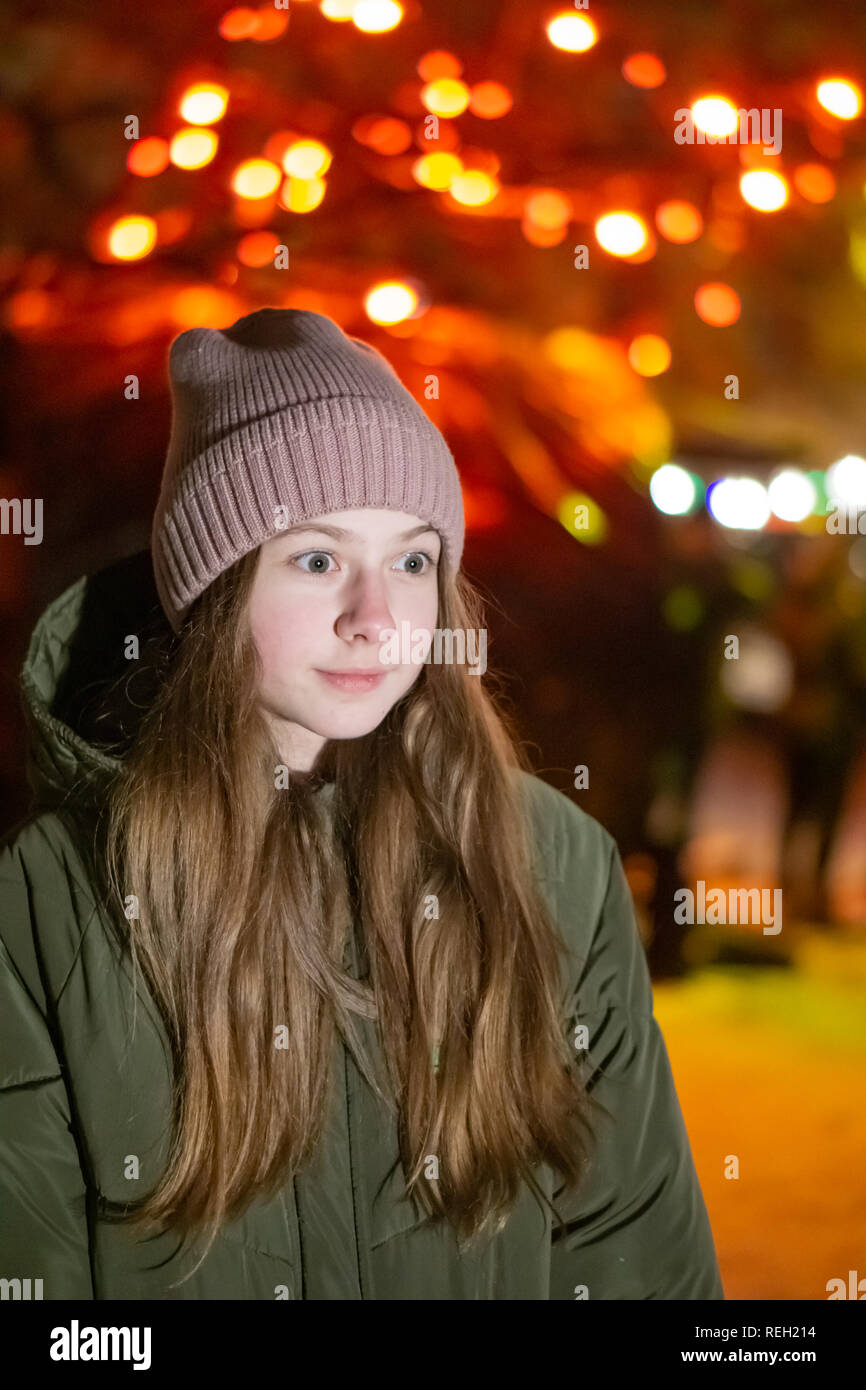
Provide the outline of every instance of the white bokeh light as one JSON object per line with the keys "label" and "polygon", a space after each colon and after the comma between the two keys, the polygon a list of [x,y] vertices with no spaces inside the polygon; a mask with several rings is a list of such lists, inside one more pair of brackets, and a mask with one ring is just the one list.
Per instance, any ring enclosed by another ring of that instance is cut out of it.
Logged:
{"label": "white bokeh light", "polygon": [[716,521],[727,528],[749,530],[757,530],[765,525],[770,515],[770,507],[767,489],[756,479],[744,477],[722,479],[709,492],[707,502],[708,508]]}
{"label": "white bokeh light", "polygon": [[813,482],[800,470],[791,468],[783,470],[771,479],[768,489],[768,497],[771,510],[781,520],[792,522],[800,522],[810,515],[816,503],[817,493]]}
{"label": "white bokeh light", "polygon": [[669,463],[661,466],[653,473],[649,486],[650,496],[655,506],[661,511],[670,515],[681,515],[687,513],[694,504],[696,492],[694,481],[688,472],[678,465]]}

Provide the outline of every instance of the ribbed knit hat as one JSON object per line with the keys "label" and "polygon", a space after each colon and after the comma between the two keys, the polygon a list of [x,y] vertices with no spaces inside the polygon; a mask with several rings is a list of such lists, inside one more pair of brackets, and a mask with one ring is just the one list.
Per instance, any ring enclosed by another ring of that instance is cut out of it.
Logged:
{"label": "ribbed knit hat", "polygon": [[328,317],[305,310],[264,308],[241,318],[228,329],[193,328],[175,337],[168,354],[173,413],[170,439],[150,543],[155,581],[162,606],[177,633],[190,606],[219,574],[248,552],[293,524],[331,512],[359,508],[388,508],[419,516],[440,533],[446,563],[457,572],[464,544],[464,514],[458,471],[445,439],[377,348],[347,335]]}

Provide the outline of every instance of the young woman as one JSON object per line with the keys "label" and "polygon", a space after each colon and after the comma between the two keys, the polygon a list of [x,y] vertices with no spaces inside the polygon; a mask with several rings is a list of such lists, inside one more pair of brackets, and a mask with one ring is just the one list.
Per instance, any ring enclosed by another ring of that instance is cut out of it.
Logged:
{"label": "young woman", "polygon": [[169,359],[175,415],[150,550],[75,583],[37,621],[22,674],[36,802],[0,850],[0,1207],[0,1277],[40,1280],[44,1299],[722,1299],[711,1232],[653,1003],[648,973],[617,847],[603,827],[526,768],[514,734],[460,645],[482,632],[481,603],[459,569],[465,531],[457,470],[445,440],[378,352],[313,312],[263,309],[224,331],[194,329],[176,338]]}

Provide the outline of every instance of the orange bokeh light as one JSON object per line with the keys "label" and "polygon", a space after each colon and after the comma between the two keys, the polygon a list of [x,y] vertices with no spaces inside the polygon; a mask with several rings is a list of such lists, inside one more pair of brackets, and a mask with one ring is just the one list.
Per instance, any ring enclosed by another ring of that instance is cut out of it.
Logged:
{"label": "orange bokeh light", "polygon": [[836,192],[836,183],[832,171],[824,165],[813,163],[807,163],[797,167],[793,174],[793,182],[799,194],[808,201],[819,204],[829,202]]}
{"label": "orange bokeh light", "polygon": [[167,141],[160,137],[149,137],[136,141],[132,146],[127,157],[127,167],[132,174],[141,177],[152,177],[164,171],[169,162],[169,146]]}
{"label": "orange bokeh light", "polygon": [[562,228],[572,217],[572,207],[568,200],[556,190],[540,190],[529,197],[526,202],[524,212],[527,221],[539,228],[547,230]]}
{"label": "orange bokeh light", "polygon": [[257,12],[256,25],[251,37],[257,42],[268,42],[278,37],[284,33],[289,23],[289,15],[285,9],[279,10],[272,6],[264,6]]}
{"label": "orange bokeh light", "polygon": [[658,206],[655,216],[656,225],[661,235],[671,242],[678,244],[684,244],[694,241],[700,236],[703,229],[703,219],[698,209],[691,203],[681,200],[671,200]]}
{"label": "orange bokeh light", "polygon": [[638,374],[649,377],[660,375],[669,368],[671,360],[671,350],[665,338],[655,334],[648,333],[639,335],[633,339],[628,348],[629,363]]}
{"label": "orange bokeh light", "polygon": [[474,85],[470,90],[469,110],[475,115],[484,119],[496,119],[502,117],[512,109],[513,99],[508,88],[498,82],[486,81]]}
{"label": "orange bokeh light", "polygon": [[382,117],[374,122],[366,134],[363,142],[382,155],[396,155],[404,152],[412,143],[412,133],[407,123],[394,117]]}
{"label": "orange bokeh light", "polygon": [[444,50],[434,50],[422,56],[417,65],[416,70],[419,76],[426,82],[431,82],[439,78],[459,78],[463,70],[463,65],[454,54]]}
{"label": "orange bokeh light", "polygon": [[740,298],[731,287],[722,282],[709,282],[699,287],[694,298],[696,311],[703,321],[712,326],[728,326],[739,320],[741,309]]}
{"label": "orange bokeh light", "polygon": [[220,22],[218,31],[223,38],[229,41],[238,41],[252,37],[259,23],[259,16],[255,10],[247,7],[237,7],[227,12]]}
{"label": "orange bokeh light", "polygon": [[649,89],[660,86],[666,80],[666,70],[663,64],[654,54],[647,52],[641,52],[630,55],[624,62],[622,68],[623,76],[634,86]]}
{"label": "orange bokeh light", "polygon": [[278,237],[272,231],[261,230],[247,233],[240,241],[237,248],[237,258],[240,263],[249,267],[260,268],[273,263],[274,253],[279,243]]}

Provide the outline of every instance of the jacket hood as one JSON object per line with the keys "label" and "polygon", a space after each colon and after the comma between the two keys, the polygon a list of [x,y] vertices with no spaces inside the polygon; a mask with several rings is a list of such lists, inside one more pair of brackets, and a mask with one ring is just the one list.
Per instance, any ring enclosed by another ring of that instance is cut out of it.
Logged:
{"label": "jacket hood", "polygon": [[[122,758],[154,693],[154,669],[148,657],[175,639],[156,592],[149,548],[78,579],[43,610],[33,629],[18,683],[29,736],[27,777],[35,797],[34,811],[53,809],[65,802],[91,801],[122,765]],[[139,660],[127,656],[132,636],[139,640]]]}

